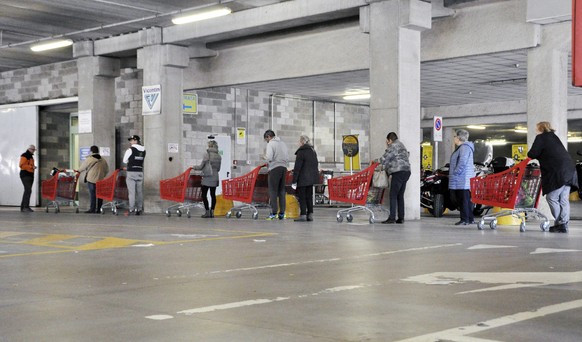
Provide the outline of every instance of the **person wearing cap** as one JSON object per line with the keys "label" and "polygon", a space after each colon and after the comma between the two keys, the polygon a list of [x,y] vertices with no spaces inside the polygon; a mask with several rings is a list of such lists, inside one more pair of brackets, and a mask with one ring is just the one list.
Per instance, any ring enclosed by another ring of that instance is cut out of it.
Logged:
{"label": "person wearing cap", "polygon": [[277,219],[282,220],[285,216],[286,202],[285,179],[287,170],[288,156],[288,150],[286,144],[278,137],[276,137],[274,131],[268,129],[264,134],[264,139],[267,143],[266,153],[264,157],[268,164],[268,168],[269,172],[268,177],[268,183],[271,211],[271,213],[267,219],[272,220]]}
{"label": "person wearing cap", "polygon": [[126,215],[140,215],[143,210],[143,167],[146,154],[146,151],[144,146],[140,144],[140,137],[136,135],[133,135],[127,139],[131,145],[126,151],[123,158],[123,163],[127,165],[125,168],[127,172],[126,178],[126,182],[128,190],[129,209]]}
{"label": "person wearing cap", "polygon": [[109,171],[108,162],[100,156],[98,146],[90,146],[91,155],[87,157],[81,166],[78,171],[80,173],[85,171],[86,173],[84,178],[84,182],[87,183],[87,187],[90,195],[90,208],[84,213],[100,213],[101,207],[104,199],[96,199],[96,183],[100,180],[104,179]]}
{"label": "person wearing cap", "polygon": [[29,145],[28,149],[21,155],[19,164],[20,168],[20,178],[22,183],[24,187],[24,192],[22,198],[20,209],[21,212],[34,212],[30,207],[30,199],[32,192],[32,186],[34,182],[34,172],[36,168],[35,163],[33,156],[37,148],[33,145]]}

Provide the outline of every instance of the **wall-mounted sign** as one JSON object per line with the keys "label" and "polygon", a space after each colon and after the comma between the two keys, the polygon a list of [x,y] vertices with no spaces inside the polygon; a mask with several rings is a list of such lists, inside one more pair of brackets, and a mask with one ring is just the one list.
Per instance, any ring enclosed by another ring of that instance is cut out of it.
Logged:
{"label": "wall-mounted sign", "polygon": [[156,85],[152,86],[142,86],[142,115],[155,115],[161,113],[161,85]]}
{"label": "wall-mounted sign", "polygon": [[182,109],[183,114],[196,114],[198,113],[197,108],[197,94],[183,94],[183,98]]}
{"label": "wall-mounted sign", "polygon": [[443,125],[442,117],[436,115],[433,119],[433,141],[441,142],[442,141],[442,137]]}
{"label": "wall-mounted sign", "polygon": [[92,111],[90,110],[84,110],[82,111],[78,111],[78,133],[91,133],[92,131]]}

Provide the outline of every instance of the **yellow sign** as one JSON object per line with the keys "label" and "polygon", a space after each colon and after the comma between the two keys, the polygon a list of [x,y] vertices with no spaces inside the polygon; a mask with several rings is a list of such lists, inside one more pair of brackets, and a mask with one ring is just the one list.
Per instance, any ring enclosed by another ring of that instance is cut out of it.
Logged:
{"label": "yellow sign", "polygon": [[242,127],[237,127],[237,132],[236,143],[239,144],[245,144],[246,140],[246,128]]}
{"label": "yellow sign", "polygon": [[433,169],[432,165],[433,157],[433,146],[429,145],[427,146],[422,146],[422,169],[425,170],[431,170]]}
{"label": "yellow sign", "polygon": [[359,154],[359,150],[358,135],[344,135],[342,142],[342,148],[344,155],[344,168],[346,171],[359,170],[361,169],[360,162]]}
{"label": "yellow sign", "polygon": [[528,151],[527,144],[515,144],[513,145],[512,146],[512,158],[516,161],[521,161],[527,158],[527,153]]}
{"label": "yellow sign", "polygon": [[197,114],[197,94],[183,94],[183,100],[182,109],[184,114]]}

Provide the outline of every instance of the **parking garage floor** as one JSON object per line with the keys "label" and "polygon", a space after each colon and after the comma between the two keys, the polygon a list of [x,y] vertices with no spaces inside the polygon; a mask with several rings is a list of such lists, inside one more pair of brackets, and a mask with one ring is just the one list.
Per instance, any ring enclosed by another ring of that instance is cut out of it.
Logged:
{"label": "parking garage floor", "polygon": [[538,222],[528,222],[527,231],[521,234],[517,226],[499,226],[497,230],[477,230],[475,226],[455,227],[458,216],[453,214],[440,218],[427,217],[402,224],[369,224],[367,216],[356,214],[352,222],[337,223],[334,208],[316,208],[315,222],[253,220],[248,217],[205,219],[180,217],[151,214],[130,217],[107,215],[74,214],[63,209],[60,214],[46,213],[40,209],[27,215],[12,208],[2,208],[0,212],[0,266],[2,270],[0,297],[0,341],[486,341],[581,341],[582,332],[582,221],[571,221],[569,235],[541,232]]}

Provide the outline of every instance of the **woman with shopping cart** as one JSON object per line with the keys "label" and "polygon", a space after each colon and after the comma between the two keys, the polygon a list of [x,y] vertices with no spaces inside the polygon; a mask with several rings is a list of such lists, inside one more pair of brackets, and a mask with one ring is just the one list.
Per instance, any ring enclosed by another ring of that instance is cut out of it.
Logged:
{"label": "woman with shopping cart", "polygon": [[463,129],[460,129],[455,132],[454,141],[456,147],[451,156],[449,171],[449,189],[456,199],[460,213],[460,220],[454,225],[468,225],[474,223],[474,214],[473,212],[474,206],[471,200],[470,183],[470,178],[475,177],[474,154],[474,144],[469,141],[469,132]]}
{"label": "woman with shopping cart", "polygon": [[[205,218],[213,218],[216,205],[216,189],[219,183],[219,172],[221,168],[221,157],[218,150],[218,143],[214,140],[210,140],[208,143],[208,148],[204,156],[201,164],[197,166],[193,166],[193,169],[203,171],[201,183],[202,200],[205,208],[205,213],[200,217]],[[210,205],[207,197],[209,190],[211,197],[211,203]]]}
{"label": "woman with shopping cart", "polygon": [[406,184],[411,175],[411,168],[409,160],[409,153],[403,143],[399,141],[396,132],[390,132],[386,138],[386,143],[387,147],[384,154],[381,159],[384,169],[391,178],[390,185],[390,210],[388,219],[382,222],[383,224],[404,223],[405,208],[404,201],[404,195],[406,188]]}
{"label": "woman with shopping cart", "polygon": [[90,208],[84,213],[100,213],[101,207],[103,203],[103,199],[97,199],[96,194],[96,183],[100,180],[104,179],[109,171],[109,168],[106,160],[100,155],[98,146],[90,146],[91,155],[87,157],[81,166],[78,171],[80,173],[85,171],[86,173],[84,180],[87,185],[90,196]]}
{"label": "woman with shopping cart", "polygon": [[577,176],[574,162],[565,148],[560,139],[556,136],[555,132],[550,123],[546,121],[536,123],[536,131],[537,135],[532,146],[528,152],[528,157],[538,160],[540,164],[542,193],[545,195],[551,212],[555,219],[554,226],[549,228],[549,232],[567,233],[570,216],[569,196],[571,188],[578,188]]}

